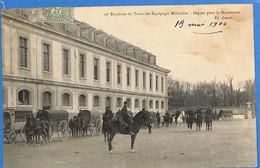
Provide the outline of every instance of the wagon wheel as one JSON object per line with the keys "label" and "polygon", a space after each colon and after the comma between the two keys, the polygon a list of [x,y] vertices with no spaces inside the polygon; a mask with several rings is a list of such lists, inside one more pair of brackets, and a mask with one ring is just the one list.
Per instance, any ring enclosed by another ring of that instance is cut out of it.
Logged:
{"label": "wagon wheel", "polygon": [[101,124],[101,120],[99,119],[97,119],[96,124],[96,131],[97,135],[100,135],[101,133],[102,128]]}
{"label": "wagon wheel", "polygon": [[66,141],[69,137],[69,125],[67,121],[64,120],[60,122],[58,128],[57,133],[58,131],[58,136],[61,141]]}
{"label": "wagon wheel", "polygon": [[16,140],[16,132],[15,131],[11,131],[8,135],[8,140],[10,143],[14,143]]}
{"label": "wagon wheel", "polygon": [[27,138],[26,139],[25,127],[24,127],[22,128],[21,128],[20,132],[20,136],[23,142],[26,142]]}

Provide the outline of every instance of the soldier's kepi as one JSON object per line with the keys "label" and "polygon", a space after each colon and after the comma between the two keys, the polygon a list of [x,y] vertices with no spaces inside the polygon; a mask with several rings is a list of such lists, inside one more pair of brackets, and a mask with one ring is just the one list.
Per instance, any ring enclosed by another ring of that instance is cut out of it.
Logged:
{"label": "soldier's kepi", "polygon": [[121,115],[122,113],[122,119],[128,124],[129,132],[130,135],[134,135],[132,128],[133,121],[131,117],[128,115],[127,110],[127,106],[126,108],[127,104],[127,101],[124,101],[124,105],[121,111],[122,111]]}

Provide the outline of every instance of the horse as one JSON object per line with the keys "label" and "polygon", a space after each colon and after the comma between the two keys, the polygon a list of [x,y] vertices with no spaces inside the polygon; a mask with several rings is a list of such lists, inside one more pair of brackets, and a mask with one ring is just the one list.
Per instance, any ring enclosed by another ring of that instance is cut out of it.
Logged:
{"label": "horse", "polygon": [[[107,135],[108,147],[109,153],[112,154],[112,149],[113,149],[112,145],[112,141],[117,132],[122,134],[129,135],[129,128],[122,124],[122,120],[118,119],[121,118],[121,117],[117,117],[119,118],[114,120],[107,120],[103,122],[106,122]],[[138,133],[142,126],[143,125],[147,125],[149,122],[150,113],[147,111],[139,111],[133,118],[133,133],[135,133],[131,135],[131,149],[133,153],[134,151],[134,145],[135,139]],[[108,118],[103,118],[106,119]]]}
{"label": "horse", "polygon": [[70,127],[72,137],[76,136],[75,135],[74,121],[75,120],[71,119],[69,121],[69,129]]}
{"label": "horse", "polygon": [[102,133],[104,133],[104,141],[105,143],[108,136],[108,126],[107,128],[108,124],[112,121],[109,119],[109,115],[102,114],[103,116],[103,122],[102,129]]}
{"label": "horse", "polygon": [[34,136],[36,145],[40,145],[40,136],[41,136],[45,137],[43,135],[43,131],[41,123],[39,119],[37,119],[33,118],[34,128]]}
{"label": "horse", "polygon": [[207,109],[205,115],[204,121],[206,122],[206,131],[209,130],[213,131],[212,130],[212,122],[213,118],[212,111],[209,109]]}
{"label": "horse", "polygon": [[32,120],[33,116],[29,115],[27,116],[26,117],[26,123],[24,128],[25,130],[26,140],[26,144],[33,144],[34,134],[34,127],[33,118]]}
{"label": "horse", "polygon": [[40,143],[40,137],[42,136],[43,140],[44,138],[44,143],[48,141],[47,140],[50,142],[48,131],[48,127],[45,127],[44,125],[44,121],[42,121],[38,119],[34,118],[34,116],[28,116],[27,118],[26,116],[25,132],[27,140],[27,144],[34,144],[34,141],[38,146]]}
{"label": "horse", "polygon": [[168,127],[170,123],[170,117],[167,115],[165,115],[163,116],[164,122],[166,125],[166,127]]}
{"label": "horse", "polygon": [[184,121],[185,116],[185,112],[183,111],[182,111],[179,116],[174,116],[178,119],[176,119],[176,123],[178,127],[178,133],[179,131],[182,127],[181,126]]}
{"label": "horse", "polygon": [[88,127],[91,119],[91,115],[90,111],[86,110],[81,110],[83,111],[80,111],[78,115],[79,121],[77,122],[76,123],[77,130],[79,126],[80,127],[79,130],[81,131],[79,131],[83,136],[85,135],[87,136]]}
{"label": "horse", "polygon": [[195,116],[196,127],[196,131],[200,131],[200,130],[202,126],[203,119],[201,110],[197,110]]}
{"label": "horse", "polygon": [[76,116],[78,117],[75,117],[73,121],[74,121],[74,136],[75,136],[79,137],[81,132],[81,124],[80,117]]}
{"label": "horse", "polygon": [[47,143],[49,142],[50,144],[51,140],[49,130],[49,115],[47,111],[43,110],[43,112],[42,110],[40,114],[39,111],[36,116],[35,131],[35,135],[36,133],[38,137],[35,138],[41,139],[40,138],[41,134],[44,141],[43,143]]}
{"label": "horse", "polygon": [[192,126],[194,119],[194,114],[192,110],[188,110],[186,113],[186,123],[187,121],[189,131],[192,131]]}

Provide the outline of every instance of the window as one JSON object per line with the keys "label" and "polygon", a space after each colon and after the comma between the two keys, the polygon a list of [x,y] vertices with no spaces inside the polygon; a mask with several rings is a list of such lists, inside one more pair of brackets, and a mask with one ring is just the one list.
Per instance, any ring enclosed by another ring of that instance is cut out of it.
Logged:
{"label": "window", "polygon": [[142,108],[145,109],[146,109],[146,100],[143,100],[142,103]]}
{"label": "window", "polygon": [[143,88],[145,91],[146,87],[146,72],[143,72]]}
{"label": "window", "polygon": [[153,108],[153,101],[151,99],[149,102],[149,108]]}
{"label": "window", "polygon": [[119,96],[117,99],[117,107],[121,108],[122,106],[122,100]]}
{"label": "window", "polygon": [[135,70],[135,86],[138,87],[139,85],[139,71],[137,70]]}
{"label": "window", "polygon": [[20,37],[19,40],[20,56],[20,67],[28,67],[27,63],[28,57],[28,48],[27,39],[22,37]]}
{"label": "window", "polygon": [[71,104],[70,99],[70,94],[66,93],[65,92],[62,96],[62,106],[70,106],[70,102]]}
{"label": "window", "polygon": [[139,108],[139,100],[137,99],[135,99],[135,108]]}
{"label": "window", "polygon": [[129,98],[125,100],[127,101],[127,107],[130,108],[131,108],[131,99]]}
{"label": "window", "polygon": [[158,90],[158,76],[156,76],[156,90]]}
{"label": "window", "polygon": [[94,96],[93,100],[94,99],[93,103],[94,101],[93,106],[94,107],[100,107],[100,101],[99,96],[95,95],[97,96]]}
{"label": "window", "polygon": [[4,89],[2,89],[2,99],[3,105],[6,105],[7,103],[7,99],[6,90]]}
{"label": "window", "polygon": [[164,109],[164,102],[162,100],[161,105],[161,109]]}
{"label": "window", "polygon": [[107,82],[111,82],[111,64],[112,63],[108,62],[106,64],[106,80]]}
{"label": "window", "polygon": [[106,107],[111,107],[111,97],[106,97]]}
{"label": "window", "polygon": [[43,59],[44,66],[43,64],[44,70],[45,71],[50,71],[50,46],[47,44],[43,44],[43,55],[44,59],[43,57],[44,61]]}
{"label": "window", "polygon": [[98,58],[94,58],[94,78],[95,80],[99,80],[99,72],[98,74],[99,68],[99,59]]}
{"label": "window", "polygon": [[19,90],[18,97],[18,104],[21,105],[29,105],[30,103],[30,92],[26,90],[21,90],[20,92]]}
{"label": "window", "polygon": [[156,101],[155,104],[155,108],[159,108],[159,101]]}
{"label": "window", "polygon": [[83,94],[79,96],[79,106],[81,107],[85,107],[86,105],[86,96]]}
{"label": "window", "polygon": [[63,49],[63,74],[69,75],[69,50]]}
{"label": "window", "polygon": [[117,83],[120,84],[121,84],[121,65],[117,65]]}
{"label": "window", "polygon": [[152,82],[153,82],[152,78],[152,74],[150,74],[150,90],[152,90]]}
{"label": "window", "polygon": [[85,77],[85,73],[86,75],[85,70],[86,69],[85,66],[86,65],[85,62],[86,58],[85,60],[85,55],[81,54],[80,55],[80,77]]}
{"label": "window", "polygon": [[164,78],[162,76],[161,81],[161,90],[163,93],[164,89]]}
{"label": "window", "polygon": [[131,83],[130,79],[131,75],[131,70],[128,66],[127,69],[127,85],[130,86],[130,81]]}
{"label": "window", "polygon": [[51,93],[49,92],[44,92],[42,96],[42,102],[43,110],[50,110],[51,106]]}

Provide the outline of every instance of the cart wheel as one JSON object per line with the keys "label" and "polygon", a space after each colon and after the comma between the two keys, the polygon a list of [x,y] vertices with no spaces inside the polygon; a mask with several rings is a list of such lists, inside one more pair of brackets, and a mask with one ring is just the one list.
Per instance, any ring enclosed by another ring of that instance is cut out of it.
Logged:
{"label": "cart wheel", "polygon": [[16,140],[16,132],[15,131],[11,131],[8,135],[9,138],[8,139],[10,143],[14,143]]}
{"label": "cart wheel", "polygon": [[100,136],[102,127],[101,124],[101,120],[99,118],[97,121],[96,128],[96,132],[98,136],[99,134]]}
{"label": "cart wheel", "polygon": [[69,137],[69,125],[67,121],[64,120],[60,122],[58,128],[57,133],[58,131],[58,136],[61,141],[66,141]]}
{"label": "cart wheel", "polygon": [[25,127],[24,127],[22,128],[21,128],[20,132],[20,136],[23,142],[26,142],[27,138],[26,139]]}

